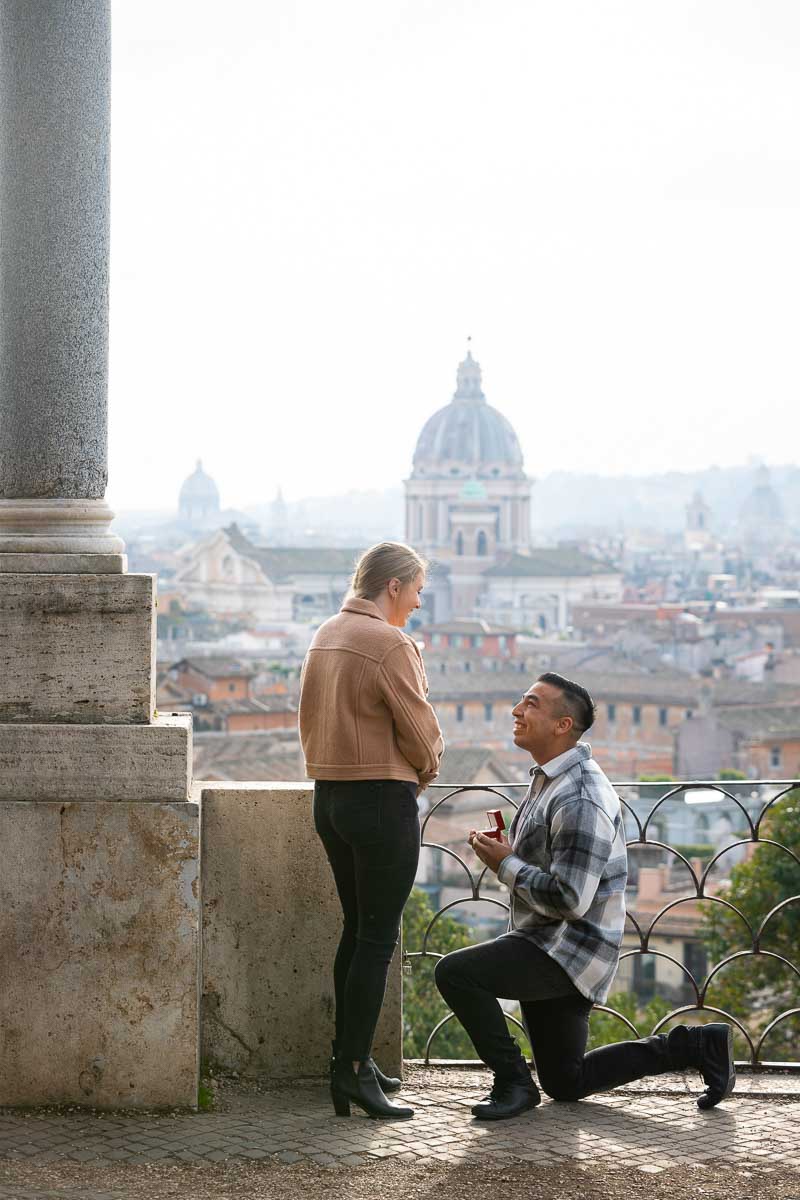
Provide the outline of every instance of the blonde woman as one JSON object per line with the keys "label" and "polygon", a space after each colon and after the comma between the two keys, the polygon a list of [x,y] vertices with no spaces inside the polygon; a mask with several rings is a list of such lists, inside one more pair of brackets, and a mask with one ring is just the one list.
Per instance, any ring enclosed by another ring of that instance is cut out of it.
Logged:
{"label": "blonde woman", "polygon": [[444,744],[435,714],[426,698],[427,682],[417,643],[401,631],[412,612],[420,607],[426,564],[413,549],[400,543],[383,542],[367,550],[357,564],[350,593],[340,612],[322,625],[314,637],[303,666],[299,712],[300,732],[308,776],[315,780],[314,820],[332,869],[344,917],[343,930],[334,965],[336,1031],[330,1089],[337,1116],[349,1116],[351,1100],[374,1118],[408,1118],[414,1110],[388,1102],[384,1091],[400,1088],[400,1081],[384,1077],[371,1058],[371,1046],[385,991],[388,968],[398,940],[402,912],[415,878],[420,846],[417,795],[436,776]]}

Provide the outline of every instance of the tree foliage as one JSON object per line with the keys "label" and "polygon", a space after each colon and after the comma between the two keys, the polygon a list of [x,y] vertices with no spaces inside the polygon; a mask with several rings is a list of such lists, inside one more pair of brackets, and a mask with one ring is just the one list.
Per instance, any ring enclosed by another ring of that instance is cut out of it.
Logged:
{"label": "tree foliage", "polygon": [[[797,896],[797,902],[787,905],[769,921],[760,940],[760,949],[780,955],[800,968],[800,867],[789,854],[775,846],[758,843],[750,860],[732,867],[729,884],[717,894],[737,907],[757,935],[764,918],[782,901]],[[771,1020],[786,1010],[800,1007],[800,978],[788,967],[771,957],[760,955],[736,960],[723,968],[710,982],[706,1002],[735,1016],[757,1041]],[[705,906],[706,911],[703,933],[712,965],[738,952],[753,950],[753,938],[736,913],[714,902]],[[800,789],[794,789],[768,810],[760,829],[761,842],[771,840],[791,849],[800,858]],[[765,1060],[797,1061],[800,1056],[800,1017],[791,1017],[776,1027],[765,1043],[762,1055]],[[750,1057],[745,1039],[737,1033],[737,1057]]]}

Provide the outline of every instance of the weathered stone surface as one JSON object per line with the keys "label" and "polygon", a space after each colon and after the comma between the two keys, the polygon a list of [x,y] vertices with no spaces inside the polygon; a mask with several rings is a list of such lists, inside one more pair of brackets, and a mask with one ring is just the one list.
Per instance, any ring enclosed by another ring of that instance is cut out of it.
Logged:
{"label": "weathered stone surface", "polygon": [[127,569],[127,555],[121,553],[111,554],[43,553],[39,552],[25,553],[5,553],[0,550],[0,573],[78,574],[124,573]]}
{"label": "weathered stone surface", "polygon": [[[334,1001],[332,967],[341,927],[341,912],[331,872],[312,820],[312,788],[296,784],[194,784],[202,795],[203,865],[203,1058],[246,1075],[286,1077],[326,1073],[333,1030]],[[385,1070],[399,1073],[402,1065],[400,956],[397,952],[391,968],[386,997],[374,1047],[375,1058]]]}
{"label": "weathered stone surface", "polygon": [[0,574],[0,722],[59,723],[147,723],[152,719],[155,700],[155,576],[142,574],[62,575]]}
{"label": "weathered stone surface", "polygon": [[195,804],[0,803],[0,939],[2,970],[0,977],[0,1105],[72,1103],[103,1107],[196,1106],[198,1073],[199,888],[198,857],[198,808]]}
{"label": "weathered stone surface", "polygon": [[61,801],[94,800],[121,801],[186,801],[191,783],[191,742],[192,720],[190,713],[156,717],[149,725],[56,725],[0,724],[0,800]]}
{"label": "weathered stone surface", "polygon": [[3,82],[3,103],[0,109],[0,388],[0,497],[103,497],[107,478],[106,426],[108,318],[110,20],[110,0],[3,0],[0,28],[0,76]]}

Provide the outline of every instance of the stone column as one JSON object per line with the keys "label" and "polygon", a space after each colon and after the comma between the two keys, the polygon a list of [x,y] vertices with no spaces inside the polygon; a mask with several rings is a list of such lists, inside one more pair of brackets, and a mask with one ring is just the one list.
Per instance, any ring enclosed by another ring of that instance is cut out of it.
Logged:
{"label": "stone column", "polygon": [[4,1039],[0,1105],[85,1104],[97,1107],[196,1105],[199,1043],[199,809],[191,799],[191,715],[155,713],[155,576],[126,572],[122,542],[108,531],[112,515],[105,504],[108,292],[109,0],[0,0],[0,846],[4,850],[0,875],[0,1030]]}
{"label": "stone column", "polygon": [[119,572],[124,570],[123,541],[108,531],[113,516],[104,501],[107,478],[110,15],[108,0],[2,0],[0,7],[0,437],[0,572]]}

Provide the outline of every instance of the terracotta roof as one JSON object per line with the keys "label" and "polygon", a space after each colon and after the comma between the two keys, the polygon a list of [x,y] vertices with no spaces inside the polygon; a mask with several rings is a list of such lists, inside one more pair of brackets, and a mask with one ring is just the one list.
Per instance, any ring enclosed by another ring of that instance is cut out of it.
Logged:
{"label": "terracotta roof", "polygon": [[213,656],[198,656],[189,658],[185,658],[173,664],[170,669],[179,669],[187,666],[194,671],[211,679],[235,677],[253,678],[258,672],[254,667],[243,664],[240,660]]}
{"label": "terracotta roof", "polygon": [[298,781],[306,778],[298,735],[295,731],[271,730],[234,733],[201,732],[195,734],[193,742],[194,775],[197,780],[210,779],[234,781]]}

